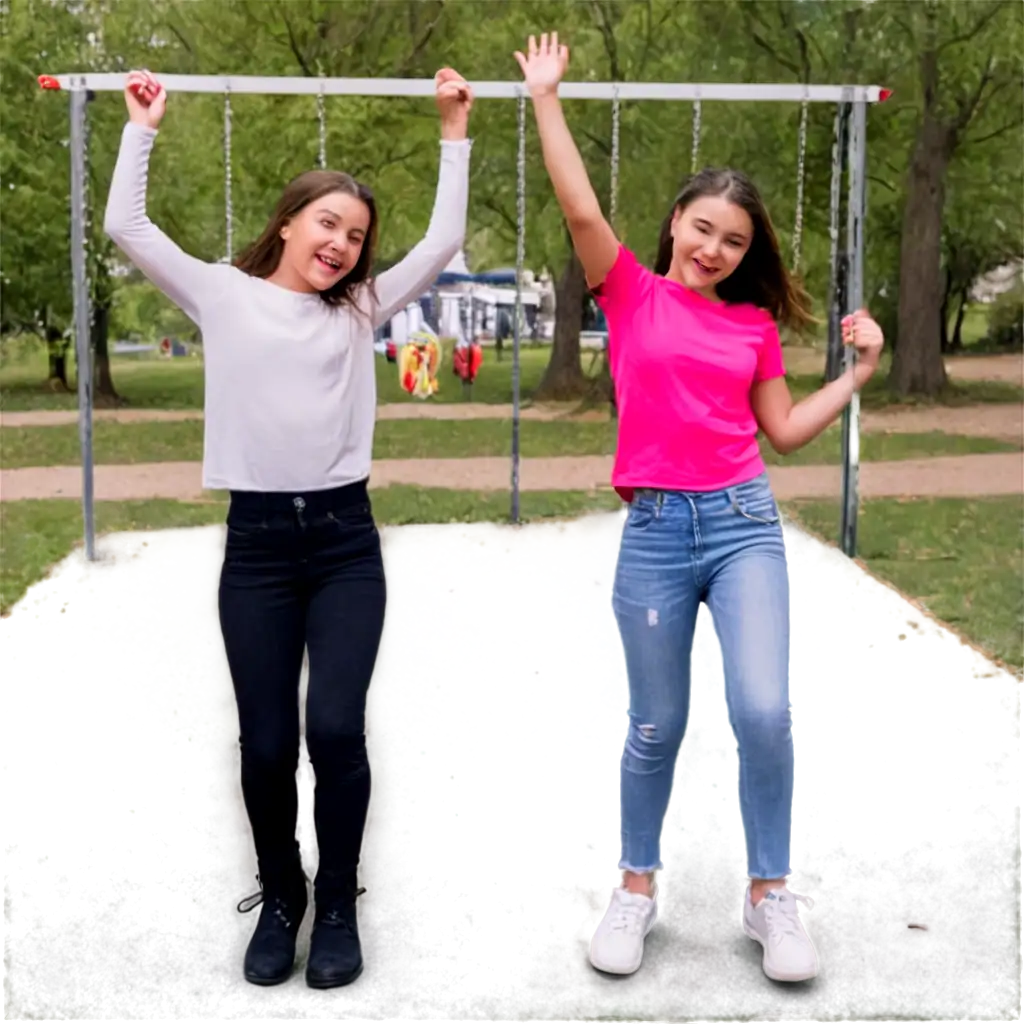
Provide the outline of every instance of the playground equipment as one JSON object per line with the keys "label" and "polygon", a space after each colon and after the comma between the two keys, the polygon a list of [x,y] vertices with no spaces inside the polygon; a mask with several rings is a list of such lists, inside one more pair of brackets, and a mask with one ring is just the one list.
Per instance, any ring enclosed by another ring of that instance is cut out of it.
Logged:
{"label": "playground equipment", "polygon": [[417,398],[425,399],[430,397],[438,391],[437,373],[442,359],[441,345],[436,335],[426,327],[422,327],[411,334],[407,343],[401,350],[398,357],[399,375],[401,385],[405,391]]}
{"label": "playground equipment", "polygon": [[[801,103],[796,225],[794,230],[793,265],[799,265],[802,228],[804,163],[807,129],[807,105],[813,101],[836,104],[830,219],[831,251],[829,299],[829,371],[834,373],[843,350],[839,325],[842,316],[863,305],[863,238],[866,192],[866,106],[886,100],[891,92],[878,86],[776,84],[581,82],[563,82],[558,89],[562,98],[612,101],[612,140],[609,213],[613,226],[616,222],[620,140],[620,105],[630,101],[680,101],[693,103],[691,167],[697,169],[703,104],[709,100]],[[232,259],[231,95],[243,94],[312,95],[317,96],[321,167],[326,163],[326,95],[432,97],[436,89],[433,79],[264,77],[258,76],[167,75],[160,78],[168,92],[223,93],[224,100],[225,195],[225,260]],[[71,219],[74,317],[78,366],[91,367],[90,334],[91,311],[87,275],[88,204],[86,191],[88,148],[87,101],[94,92],[124,90],[125,73],[70,73],[40,76],[39,83],[45,89],[68,91],[70,99]],[[525,237],[526,88],[520,81],[489,81],[472,83],[477,100],[515,99],[517,103],[517,172],[516,311],[513,339],[512,398],[511,520],[519,521],[520,334]],[[841,546],[849,556],[855,554],[859,466],[859,396],[855,394],[843,417],[843,482]],[[83,465],[83,512],[87,558],[94,559],[92,431],[92,375],[79,372],[79,418]],[[848,175],[846,231],[840,246],[841,180]]]}
{"label": "playground equipment", "polygon": [[475,380],[483,361],[483,354],[481,345],[474,340],[456,346],[453,353],[453,372],[463,381],[464,388],[471,387]]}

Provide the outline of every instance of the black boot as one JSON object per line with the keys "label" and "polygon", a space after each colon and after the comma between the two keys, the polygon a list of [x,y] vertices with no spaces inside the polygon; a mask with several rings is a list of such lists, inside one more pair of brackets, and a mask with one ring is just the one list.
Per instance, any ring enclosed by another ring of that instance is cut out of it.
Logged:
{"label": "black boot", "polygon": [[262,910],[254,933],[248,945],[244,960],[244,977],[251,983],[265,986],[278,984],[288,979],[293,970],[297,934],[308,904],[307,881],[300,864],[297,860],[286,872],[267,872],[265,877],[257,876],[262,891],[239,902],[238,911],[244,914],[262,903]]}
{"label": "black boot", "polygon": [[310,950],[306,971],[306,980],[309,987],[323,989],[344,986],[354,981],[362,973],[363,965],[356,915],[355,899],[366,890],[356,887],[354,871],[345,873],[340,879],[322,879],[318,873],[316,885],[316,906]]}

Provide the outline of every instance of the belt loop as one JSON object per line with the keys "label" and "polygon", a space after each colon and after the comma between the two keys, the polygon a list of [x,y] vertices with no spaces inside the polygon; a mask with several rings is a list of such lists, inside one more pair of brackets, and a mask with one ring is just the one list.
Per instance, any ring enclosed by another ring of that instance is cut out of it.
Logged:
{"label": "belt loop", "polygon": [[656,516],[660,518],[661,511],[664,505],[665,497],[665,491],[657,491],[656,512]]}

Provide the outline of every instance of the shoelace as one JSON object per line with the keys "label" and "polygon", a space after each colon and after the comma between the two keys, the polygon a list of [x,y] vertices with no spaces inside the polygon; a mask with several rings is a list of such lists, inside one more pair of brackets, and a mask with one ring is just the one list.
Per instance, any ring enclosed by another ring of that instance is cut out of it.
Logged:
{"label": "shoelace", "polygon": [[275,896],[268,903],[261,892],[245,899],[239,903],[238,908],[239,913],[246,913],[265,902],[269,906],[274,917],[288,929],[293,925],[293,916],[290,912],[292,907],[281,899]]}
{"label": "shoelace", "polygon": [[781,894],[774,900],[765,900],[765,918],[770,936],[779,942],[787,935],[802,939],[804,935],[798,914],[797,901],[805,903],[812,910],[815,902],[809,897],[787,891]]}
{"label": "shoelace", "polygon": [[[249,913],[267,901],[262,889],[258,889],[241,899],[235,905],[239,913]],[[290,919],[288,911],[288,904],[280,897],[271,897],[273,904],[273,914],[287,923]],[[367,893],[367,886],[360,886],[355,891],[355,899]],[[340,920],[339,911],[331,909],[324,915],[325,919],[331,916]],[[338,923],[332,920],[333,925]]]}
{"label": "shoelace", "polygon": [[635,933],[641,931],[644,915],[644,908],[634,903],[617,902],[616,913],[610,922],[610,930],[631,933]]}
{"label": "shoelace", "polygon": [[[331,907],[318,916],[318,923],[324,924],[330,927],[343,928],[348,931],[352,931],[352,923],[346,914],[336,907]],[[360,887],[354,892],[354,898],[357,898],[366,892],[366,888]]]}

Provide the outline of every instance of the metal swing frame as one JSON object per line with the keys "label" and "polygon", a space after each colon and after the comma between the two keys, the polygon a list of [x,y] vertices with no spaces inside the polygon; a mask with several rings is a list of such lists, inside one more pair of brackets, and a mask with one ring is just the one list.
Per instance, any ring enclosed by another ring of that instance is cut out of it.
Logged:
{"label": "metal swing frame", "polygon": [[[863,259],[866,200],[866,106],[886,100],[890,92],[880,86],[779,84],[563,82],[558,89],[562,98],[611,101],[613,126],[610,219],[614,225],[617,211],[620,106],[623,101],[690,101],[694,107],[691,169],[697,169],[703,102],[708,101],[800,102],[801,107],[797,218],[794,234],[794,267],[799,265],[803,208],[803,154],[806,141],[807,104],[814,102],[837,104],[830,216],[831,253],[829,299],[829,376],[835,376],[843,348],[839,330],[841,316],[863,306]],[[94,92],[123,92],[127,75],[115,73],[70,73],[39,79],[44,88],[66,90],[69,94],[71,185],[71,245],[74,324],[78,373],[79,423],[83,473],[82,500],[86,558],[95,560],[92,422],[93,382],[90,328],[92,320],[86,249],[88,242],[87,164],[88,146],[87,101]],[[224,98],[226,255],[232,254],[231,158],[231,96],[240,94],[315,95],[320,130],[318,164],[326,166],[326,130],[324,106],[325,96],[433,97],[436,88],[432,79],[356,78],[177,75],[160,76],[168,92],[223,94]],[[526,88],[520,81],[472,82],[476,99],[515,99],[518,106],[516,292],[512,374],[513,400],[510,520],[520,522],[520,354],[525,231]],[[843,416],[843,453],[841,547],[851,557],[855,555],[859,466],[859,396],[856,391]],[[846,236],[840,246],[841,178],[848,171]]]}

